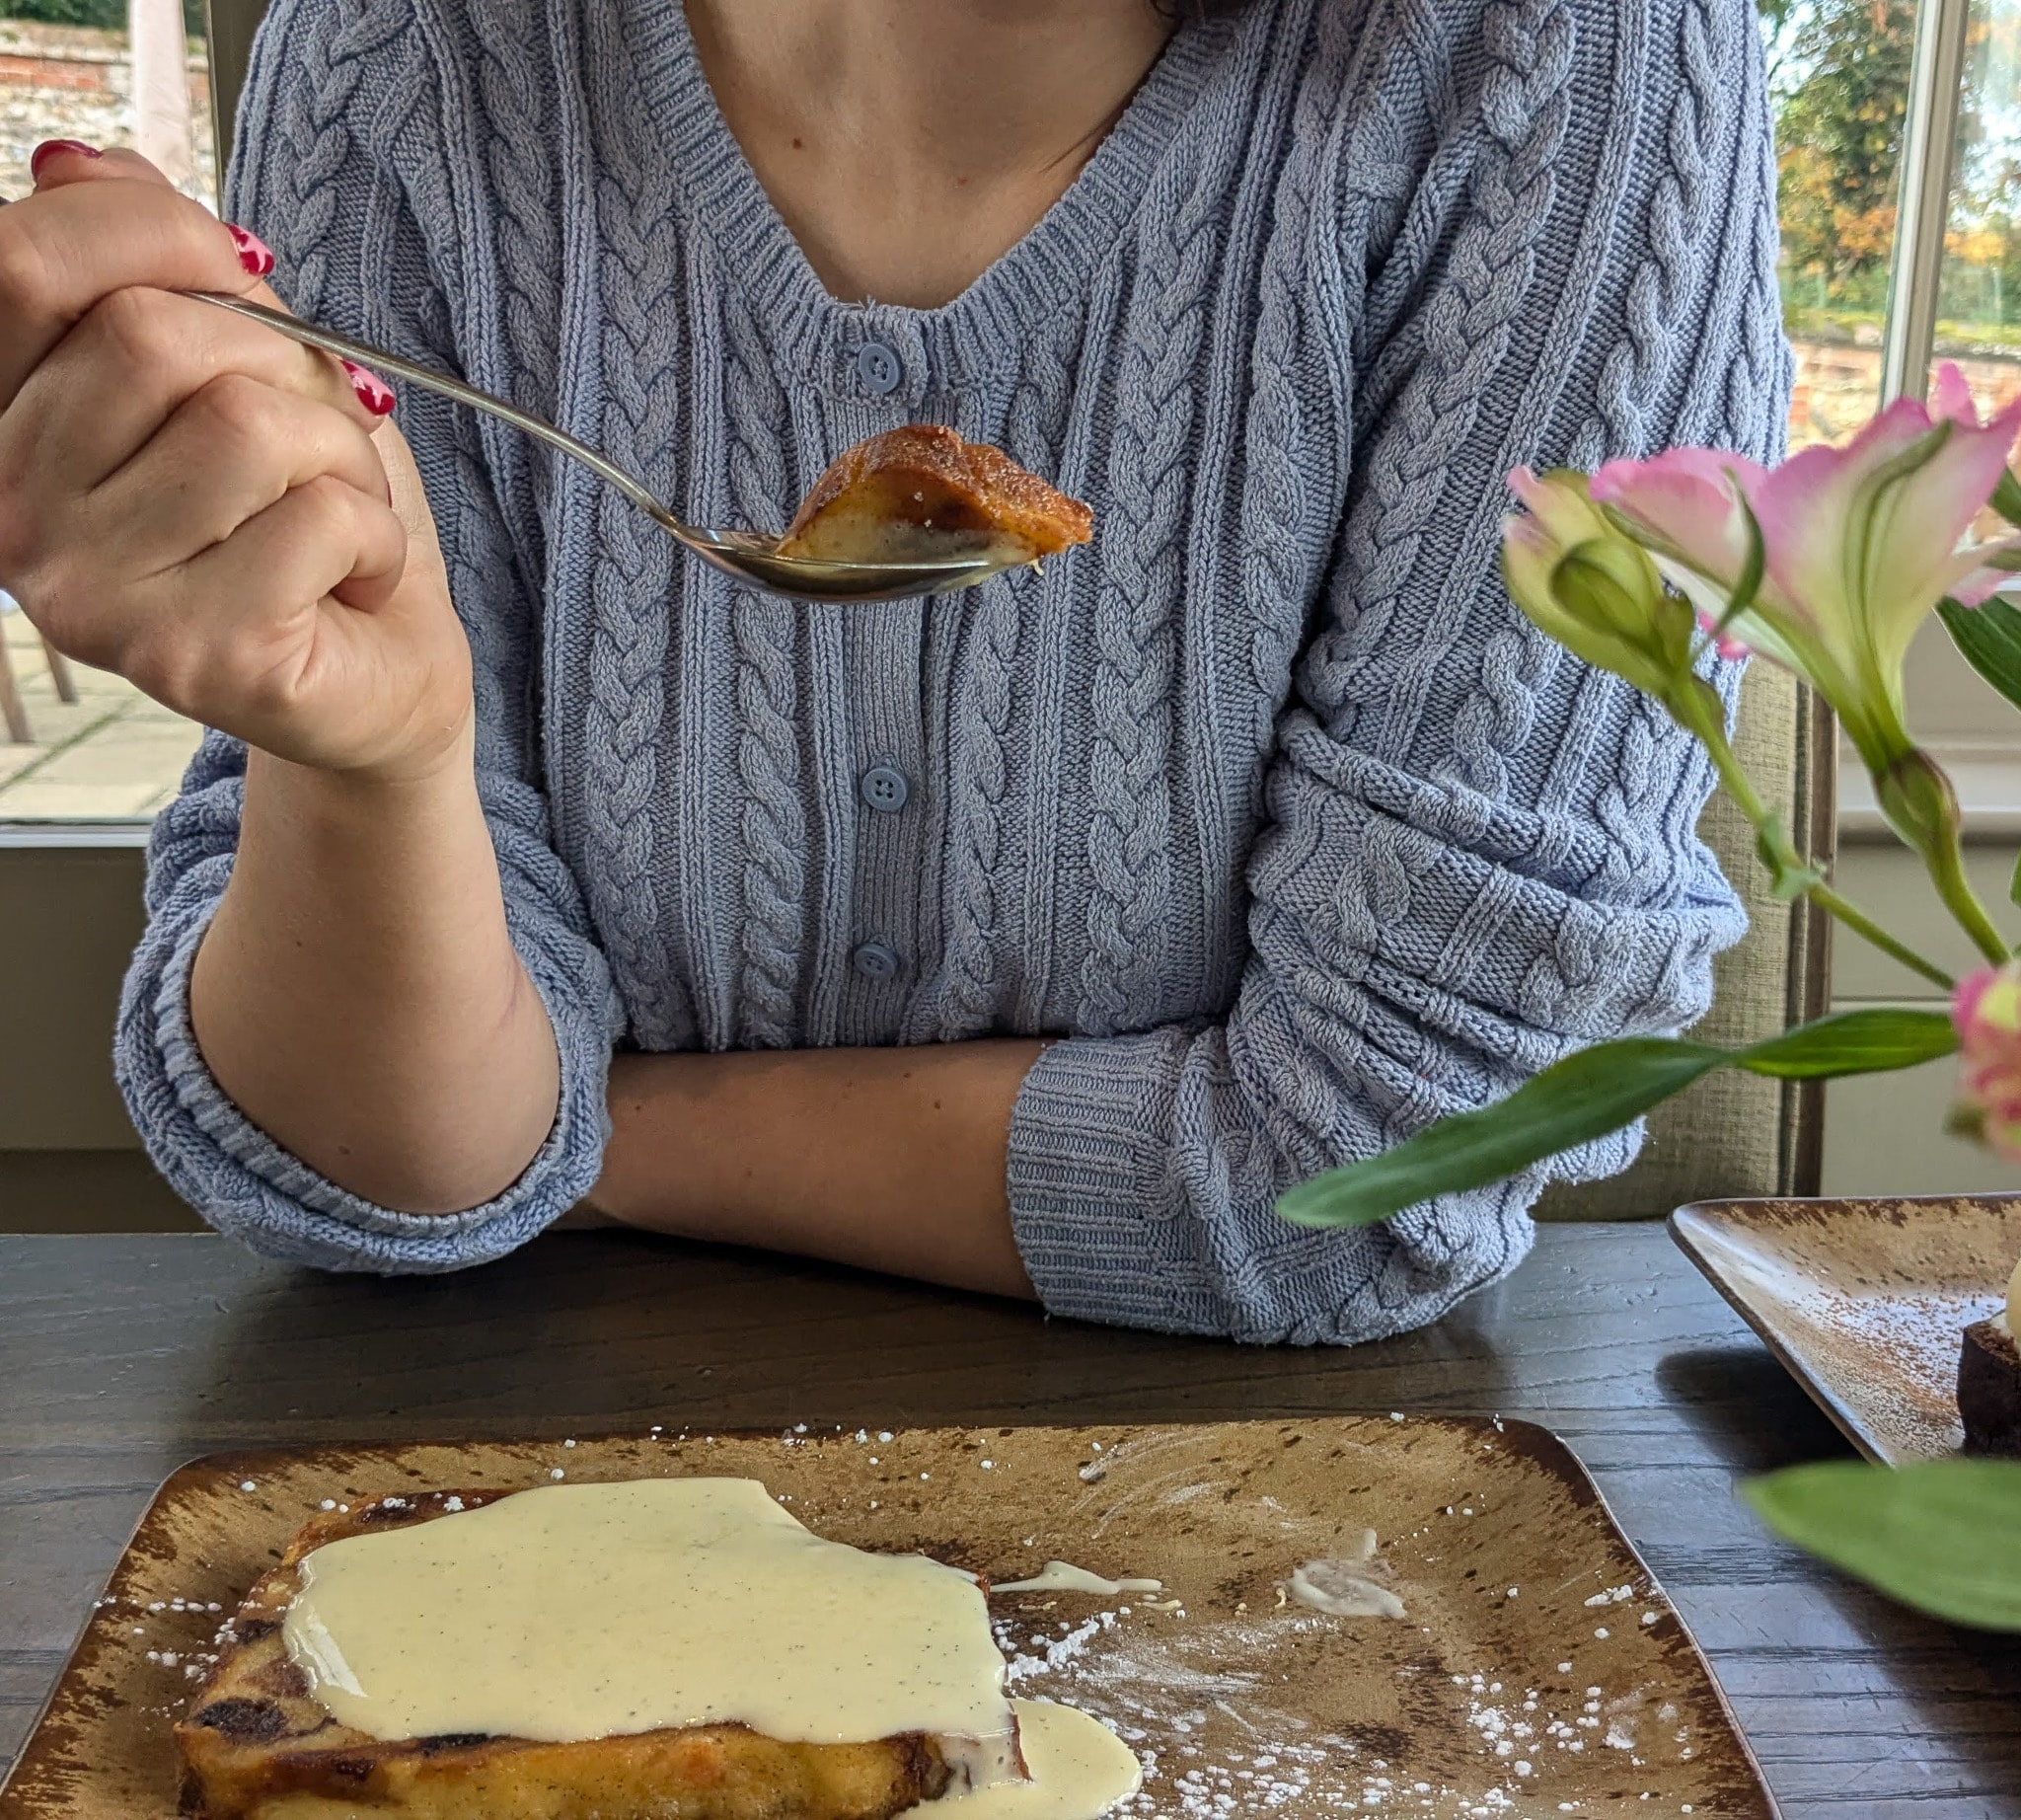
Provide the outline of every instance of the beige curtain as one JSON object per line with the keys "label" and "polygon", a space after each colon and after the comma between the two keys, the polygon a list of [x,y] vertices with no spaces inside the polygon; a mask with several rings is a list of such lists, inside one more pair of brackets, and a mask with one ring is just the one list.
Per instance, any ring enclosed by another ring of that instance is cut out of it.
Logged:
{"label": "beige curtain", "polygon": [[182,0],[129,0],[129,9],[136,148],[178,185],[187,184],[193,172],[192,128]]}

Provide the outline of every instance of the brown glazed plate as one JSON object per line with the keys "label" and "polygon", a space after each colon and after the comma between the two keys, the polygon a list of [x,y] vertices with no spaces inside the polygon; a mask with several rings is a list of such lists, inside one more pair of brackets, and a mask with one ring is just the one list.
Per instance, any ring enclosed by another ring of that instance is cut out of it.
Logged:
{"label": "brown glazed plate", "polygon": [[[1547,1431],[1520,1422],[1381,1416],[1157,1428],[933,1430],[723,1435],[679,1432],[505,1445],[412,1445],[214,1456],[182,1469],[156,1494],[0,1798],[0,1820],[148,1820],[175,1812],[178,1777],[170,1729],[203,1671],[218,1624],[305,1519],[324,1505],[445,1485],[509,1488],[681,1474],[757,1477],[817,1533],[869,1549],[919,1551],[1005,1582],[1060,1557],[1110,1579],[1158,1577],[1162,1595],[997,1594],[991,1600],[1014,1694],[1083,1706],[1115,1726],[1147,1767],[1134,1815],[1212,1820],[1250,1812],[1558,1820],[1560,1816],[1763,1816],[1777,1812],[1704,1658],[1569,1451]],[[1402,1602],[1402,1618],[1328,1616],[1286,1596],[1306,1562],[1360,1560],[1369,1530],[1377,1537],[1372,1576]]]}
{"label": "brown glazed plate", "polygon": [[1842,1431],[1867,1457],[1890,1466],[1955,1453],[1964,1438],[1955,1401],[1963,1329],[1998,1310],[2021,1247],[2021,1196],[1853,1200],[1746,1200],[1698,1203],[1680,1209],[1669,1222],[1673,1237]]}

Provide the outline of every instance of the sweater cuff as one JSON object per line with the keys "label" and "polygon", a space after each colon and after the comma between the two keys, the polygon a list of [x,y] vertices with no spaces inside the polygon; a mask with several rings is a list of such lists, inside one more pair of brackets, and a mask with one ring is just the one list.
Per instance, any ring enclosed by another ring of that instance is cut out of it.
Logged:
{"label": "sweater cuff", "polygon": [[1196,1238],[1168,1179],[1175,1096],[1187,1036],[1174,1029],[1130,1036],[1050,1043],[1024,1079],[1013,1110],[1008,1164],[1008,1185],[1015,1246],[1042,1303],[1050,1314],[1176,1331],[1198,1331],[1208,1314]]}
{"label": "sweater cuff", "polygon": [[1405,1210],[1378,1227],[1310,1232],[1279,1221],[1273,1203],[1295,1174],[1267,1151],[1263,1134],[1205,1111],[1199,1089],[1219,1072],[1195,1053],[1198,1032],[1169,1029],[1120,1038],[1063,1040],[1046,1049],[1024,1080],[1012,1116],[1007,1177],[1014,1239],[1028,1275],[1048,1313],[1099,1322],[1271,1343],[1354,1343],[1404,1331],[1438,1319],[1465,1295],[1514,1268],[1534,1238],[1527,1207],[1538,1184],[1534,1175]]}
{"label": "sweater cuff", "polygon": [[376,1272],[441,1272],[496,1259],[530,1240],[581,1198],[595,1182],[609,1131],[605,1093],[610,1040],[601,1027],[571,1030],[562,1018],[571,997],[564,982],[547,979],[542,944],[516,927],[512,939],[554,1024],[562,1075],[556,1122],[538,1154],[511,1187],[485,1204],[450,1216],[413,1215],[385,1208],[346,1191],[281,1146],[249,1120],[214,1078],[197,1045],[188,1004],[195,954],[211,918],[209,909],[183,931],[164,962],[151,1002],[151,1026],[121,1033],[131,1091],[154,1101],[155,1162],[174,1187],[219,1231],[285,1260],[329,1269]]}

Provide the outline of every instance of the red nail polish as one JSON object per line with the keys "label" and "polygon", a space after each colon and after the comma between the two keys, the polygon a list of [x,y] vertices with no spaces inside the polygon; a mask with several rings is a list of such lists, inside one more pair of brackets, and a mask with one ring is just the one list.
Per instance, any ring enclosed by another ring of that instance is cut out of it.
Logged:
{"label": "red nail polish", "polygon": [[396,402],[395,395],[387,384],[368,369],[345,359],[341,364],[357,396],[366,409],[376,416],[385,417],[393,412]]}
{"label": "red nail polish", "polygon": [[250,274],[262,277],[271,273],[275,266],[274,255],[262,241],[243,228],[230,224],[225,224],[235,246],[242,267]]}
{"label": "red nail polish", "polygon": [[32,179],[38,180],[43,165],[51,157],[60,153],[68,153],[92,159],[100,158],[103,154],[99,148],[75,139],[53,139],[39,143],[32,152],[30,164]]}

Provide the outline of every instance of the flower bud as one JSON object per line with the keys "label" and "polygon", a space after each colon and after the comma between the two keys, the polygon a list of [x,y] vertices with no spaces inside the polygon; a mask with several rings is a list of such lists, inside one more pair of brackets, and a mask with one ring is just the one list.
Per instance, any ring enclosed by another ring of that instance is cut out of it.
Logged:
{"label": "flower bud", "polygon": [[1955,848],[1961,825],[1960,808],[1948,775],[1919,749],[1911,749],[1897,757],[1874,778],[1879,804],[1890,825],[1918,853],[1950,852]]}
{"label": "flower bud", "polygon": [[1584,660],[1617,675],[1659,699],[1669,702],[1691,675],[1692,609],[1669,592],[1649,556],[1592,506],[1586,495],[1584,477],[1560,471],[1541,477],[1520,469],[1510,480],[1530,514],[1506,520],[1503,569],[1510,595],[1535,626]]}
{"label": "flower bud", "polygon": [[1971,1136],[2005,1157],[2021,1162],[2021,962],[2010,960],[1998,968],[1984,967],[1961,981],[1954,992],[1953,1019],[1959,1034],[1961,1055],[1960,1101],[1952,1116],[1951,1129],[1957,1134]]}

